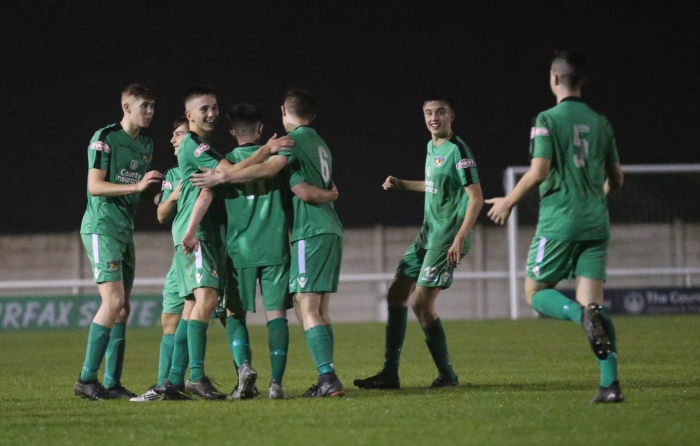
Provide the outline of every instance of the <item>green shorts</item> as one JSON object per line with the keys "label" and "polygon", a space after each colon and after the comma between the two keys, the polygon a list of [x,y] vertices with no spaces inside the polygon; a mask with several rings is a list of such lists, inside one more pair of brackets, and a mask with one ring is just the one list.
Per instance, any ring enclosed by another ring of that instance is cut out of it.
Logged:
{"label": "green shorts", "polygon": [[167,274],[165,285],[163,291],[163,308],[162,313],[171,314],[182,314],[184,306],[184,298],[179,296],[179,290],[177,278],[176,260],[174,255],[171,267]]}
{"label": "green shorts", "polygon": [[233,268],[231,277],[233,292],[230,300],[227,295],[226,305],[229,310],[235,313],[248,311],[255,312],[256,285],[259,283],[263,304],[265,311],[285,310],[293,307],[291,296],[289,292],[289,263],[275,265],[241,268]]}
{"label": "green shorts", "polygon": [[403,277],[410,278],[416,281],[417,286],[430,287],[439,287],[443,289],[449,288],[452,283],[454,266],[448,265],[447,258],[447,251],[435,250],[428,250],[419,246],[414,242],[409,248],[399,263],[395,275],[397,277]]}
{"label": "green shorts", "polygon": [[578,276],[593,279],[606,280],[606,273],[608,240],[574,241],[565,241],[553,240],[540,236],[535,236],[529,251],[527,270],[527,277],[539,282],[550,283],[556,283],[564,279],[570,279]]}
{"label": "green shorts", "polygon": [[212,244],[206,241],[200,241],[198,249],[189,254],[185,253],[182,245],[177,245],[175,253],[175,258],[179,297],[186,298],[193,294],[194,289],[205,287],[214,288],[219,296],[225,292],[225,287],[226,265],[219,246],[212,246]]}
{"label": "green shorts", "polygon": [[135,252],[133,242],[128,243],[120,241],[110,236],[99,234],[81,234],[81,238],[91,264],[95,283],[112,282],[123,281],[125,290],[133,288],[135,269]]}
{"label": "green shorts", "polygon": [[290,293],[314,293],[337,292],[341,264],[343,239],[335,234],[323,234],[293,242],[291,259],[289,289]]}

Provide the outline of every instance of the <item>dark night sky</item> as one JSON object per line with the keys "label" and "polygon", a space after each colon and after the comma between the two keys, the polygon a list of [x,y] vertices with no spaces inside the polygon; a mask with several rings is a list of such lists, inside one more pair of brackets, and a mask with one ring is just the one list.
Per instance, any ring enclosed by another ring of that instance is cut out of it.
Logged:
{"label": "dark night sky", "polygon": [[[591,79],[583,94],[591,106],[611,119],[623,163],[697,162],[700,116],[698,88],[699,21],[691,9],[696,2],[615,2],[532,1],[528,2],[313,2],[305,1],[245,2],[143,2],[139,3],[28,1],[0,6],[0,90],[2,142],[0,234],[78,230],[86,202],[86,147],[94,130],[121,119],[119,92],[130,83],[145,83],[159,94],[154,122],[144,133],[155,139],[154,167],[162,169],[175,162],[169,142],[172,121],[182,113],[181,95],[193,84],[210,84],[218,90],[223,109],[242,99],[259,105],[266,116],[266,135],[282,131],[279,108],[284,91],[291,86],[307,87],[317,96],[317,129],[332,149],[335,179],[341,194],[336,207],[345,226],[419,224],[422,218],[422,196],[383,193],[380,186],[386,175],[421,179],[428,133],[423,124],[421,106],[425,94],[438,91],[453,96],[457,103],[456,131],[474,151],[486,197],[502,193],[502,170],[509,165],[528,163],[527,150],[531,117],[555,104],[548,87],[549,60],[554,47],[569,45],[588,52]],[[159,229],[153,205],[141,209],[136,229]],[[231,148],[222,120],[217,132],[218,146]]]}

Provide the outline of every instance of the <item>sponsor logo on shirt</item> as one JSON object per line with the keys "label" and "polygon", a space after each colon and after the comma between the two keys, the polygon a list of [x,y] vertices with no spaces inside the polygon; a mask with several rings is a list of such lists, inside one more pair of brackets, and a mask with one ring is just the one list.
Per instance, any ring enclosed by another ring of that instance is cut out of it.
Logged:
{"label": "sponsor logo on shirt", "polygon": [[434,161],[435,163],[435,167],[441,167],[444,161],[444,157],[440,156],[436,156]]}
{"label": "sponsor logo on shirt", "polygon": [[438,191],[437,190],[434,186],[435,186],[433,181],[425,181],[425,192],[435,194],[437,194]]}
{"label": "sponsor logo on shirt", "polygon": [[470,167],[475,167],[476,165],[475,161],[474,160],[465,158],[461,160],[456,164],[456,168],[459,169],[464,169]]}
{"label": "sponsor logo on shirt", "polygon": [[431,169],[432,168],[428,167],[426,169],[426,177],[430,177],[431,175]]}
{"label": "sponsor logo on shirt", "polygon": [[307,282],[307,278],[303,277],[301,277],[297,279],[298,282],[301,287],[304,288]]}
{"label": "sponsor logo on shirt", "polygon": [[534,137],[539,136],[549,136],[549,129],[545,127],[532,127],[531,130],[531,139],[534,139]]}
{"label": "sponsor logo on shirt", "polygon": [[138,161],[134,160],[132,160],[130,164],[131,171],[132,170],[136,170],[138,167]]}
{"label": "sponsor logo on shirt", "polygon": [[210,149],[210,146],[209,146],[205,144],[200,144],[194,152],[194,156],[196,157],[200,157],[202,154]]}
{"label": "sponsor logo on shirt", "polygon": [[98,151],[102,151],[106,153],[110,153],[110,146],[101,141],[96,141],[92,143],[91,143],[89,147],[90,149]]}

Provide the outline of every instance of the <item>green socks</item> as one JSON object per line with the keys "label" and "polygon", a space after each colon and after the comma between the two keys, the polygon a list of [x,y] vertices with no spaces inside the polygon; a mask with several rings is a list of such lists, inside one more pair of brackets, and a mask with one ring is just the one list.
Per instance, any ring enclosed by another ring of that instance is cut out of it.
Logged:
{"label": "green socks", "polygon": [[582,310],[581,306],[576,302],[569,299],[561,293],[553,289],[546,289],[535,293],[532,299],[532,307],[537,311],[552,318],[563,320],[569,320],[581,325]]}
{"label": "green socks", "polygon": [[603,327],[611,343],[611,352],[605,360],[601,361],[596,358],[599,364],[601,373],[600,386],[605,387],[609,387],[612,383],[618,379],[617,372],[617,360],[616,337],[614,326],[605,307],[602,308],[603,323]]}
{"label": "green socks", "polygon": [[331,322],[325,326],[329,336],[331,348],[331,357],[333,357],[334,353],[334,335],[332,326]]}
{"label": "green socks", "polygon": [[393,377],[398,377],[399,360],[406,333],[408,308],[405,306],[388,306],[388,319],[385,331],[385,361],[383,369],[381,373]]}
{"label": "green socks", "polygon": [[271,320],[267,323],[268,333],[268,343],[269,347],[272,373],[272,380],[281,383],[283,378],[286,367],[289,342],[289,332],[287,319],[283,318],[279,318]]}
{"label": "green socks", "polygon": [[207,339],[206,332],[208,328],[208,323],[195,320],[190,320],[187,329],[188,345],[189,349],[190,381],[197,382],[201,380],[205,376],[204,369],[204,362],[206,350],[206,343]]}
{"label": "green socks", "polygon": [[311,328],[305,331],[305,334],[309,350],[317,368],[318,374],[331,373],[335,371],[333,364],[332,351],[329,334],[325,325],[320,325]]}
{"label": "green socks", "polygon": [[189,361],[188,332],[188,326],[189,324],[187,320],[181,319],[176,330],[173,340],[172,363],[168,379],[172,384],[180,386],[185,384],[185,374]]}
{"label": "green socks", "polygon": [[97,379],[97,374],[109,342],[112,329],[103,326],[93,322],[90,326],[85,359],[80,376],[81,381],[88,381]]}
{"label": "green socks", "polygon": [[457,378],[454,372],[448,353],[445,333],[443,327],[439,318],[423,329],[426,336],[426,343],[437,367],[440,376],[448,379],[454,382]]}
{"label": "green socks", "polygon": [[226,332],[228,343],[236,366],[239,367],[246,361],[252,362],[248,330],[246,324],[246,317],[244,313],[243,315],[232,315],[227,318],[226,323]]}
{"label": "green socks", "polygon": [[105,365],[104,386],[108,389],[115,387],[121,386],[121,379],[124,360],[125,348],[125,337],[126,323],[115,323],[111,332],[109,341],[105,355]]}
{"label": "green socks", "polygon": [[158,369],[158,377],[156,385],[160,387],[168,377],[171,368],[174,346],[174,342],[175,334],[163,334],[160,346],[160,351]]}

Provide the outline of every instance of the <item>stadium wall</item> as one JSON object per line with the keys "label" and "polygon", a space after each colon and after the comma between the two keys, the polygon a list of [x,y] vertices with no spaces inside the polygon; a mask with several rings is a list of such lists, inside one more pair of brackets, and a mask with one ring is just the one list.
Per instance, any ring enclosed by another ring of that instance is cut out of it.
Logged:
{"label": "stadium wall", "polygon": [[[677,222],[673,224],[633,224],[613,226],[608,263],[609,268],[700,267],[700,224]],[[64,234],[1,236],[0,241],[0,281],[34,280],[91,279],[91,270],[78,233]],[[418,232],[418,227],[389,228],[379,226],[372,228],[346,230],[342,274],[391,273]],[[450,289],[441,294],[438,304],[438,311],[444,319],[509,318],[509,300],[507,279],[485,280],[456,280]],[[382,319],[383,309],[382,300],[388,283],[355,283],[341,282],[339,293],[332,299],[331,314],[335,321],[373,321]],[[475,229],[471,252],[462,262],[458,271],[506,271],[508,265],[506,232],[500,227],[478,225]],[[137,232],[135,236],[137,259],[136,278],[155,278],[164,277],[170,266],[173,251],[170,233],[164,232]],[[689,285],[688,278],[667,276],[644,276],[640,277],[610,278],[607,287],[674,287]],[[67,289],[0,291],[5,296],[41,296],[75,294],[95,295],[96,288],[89,287],[82,289]],[[518,248],[523,269],[530,242],[534,233],[534,227],[520,226]],[[133,294],[151,294],[160,292],[159,287],[138,287]],[[519,313],[526,317],[533,314],[522,298]],[[251,324],[263,322],[263,315],[257,314],[250,317]],[[560,288],[571,288],[572,283],[563,283]],[[695,286],[700,281],[699,277],[692,277]]]}

